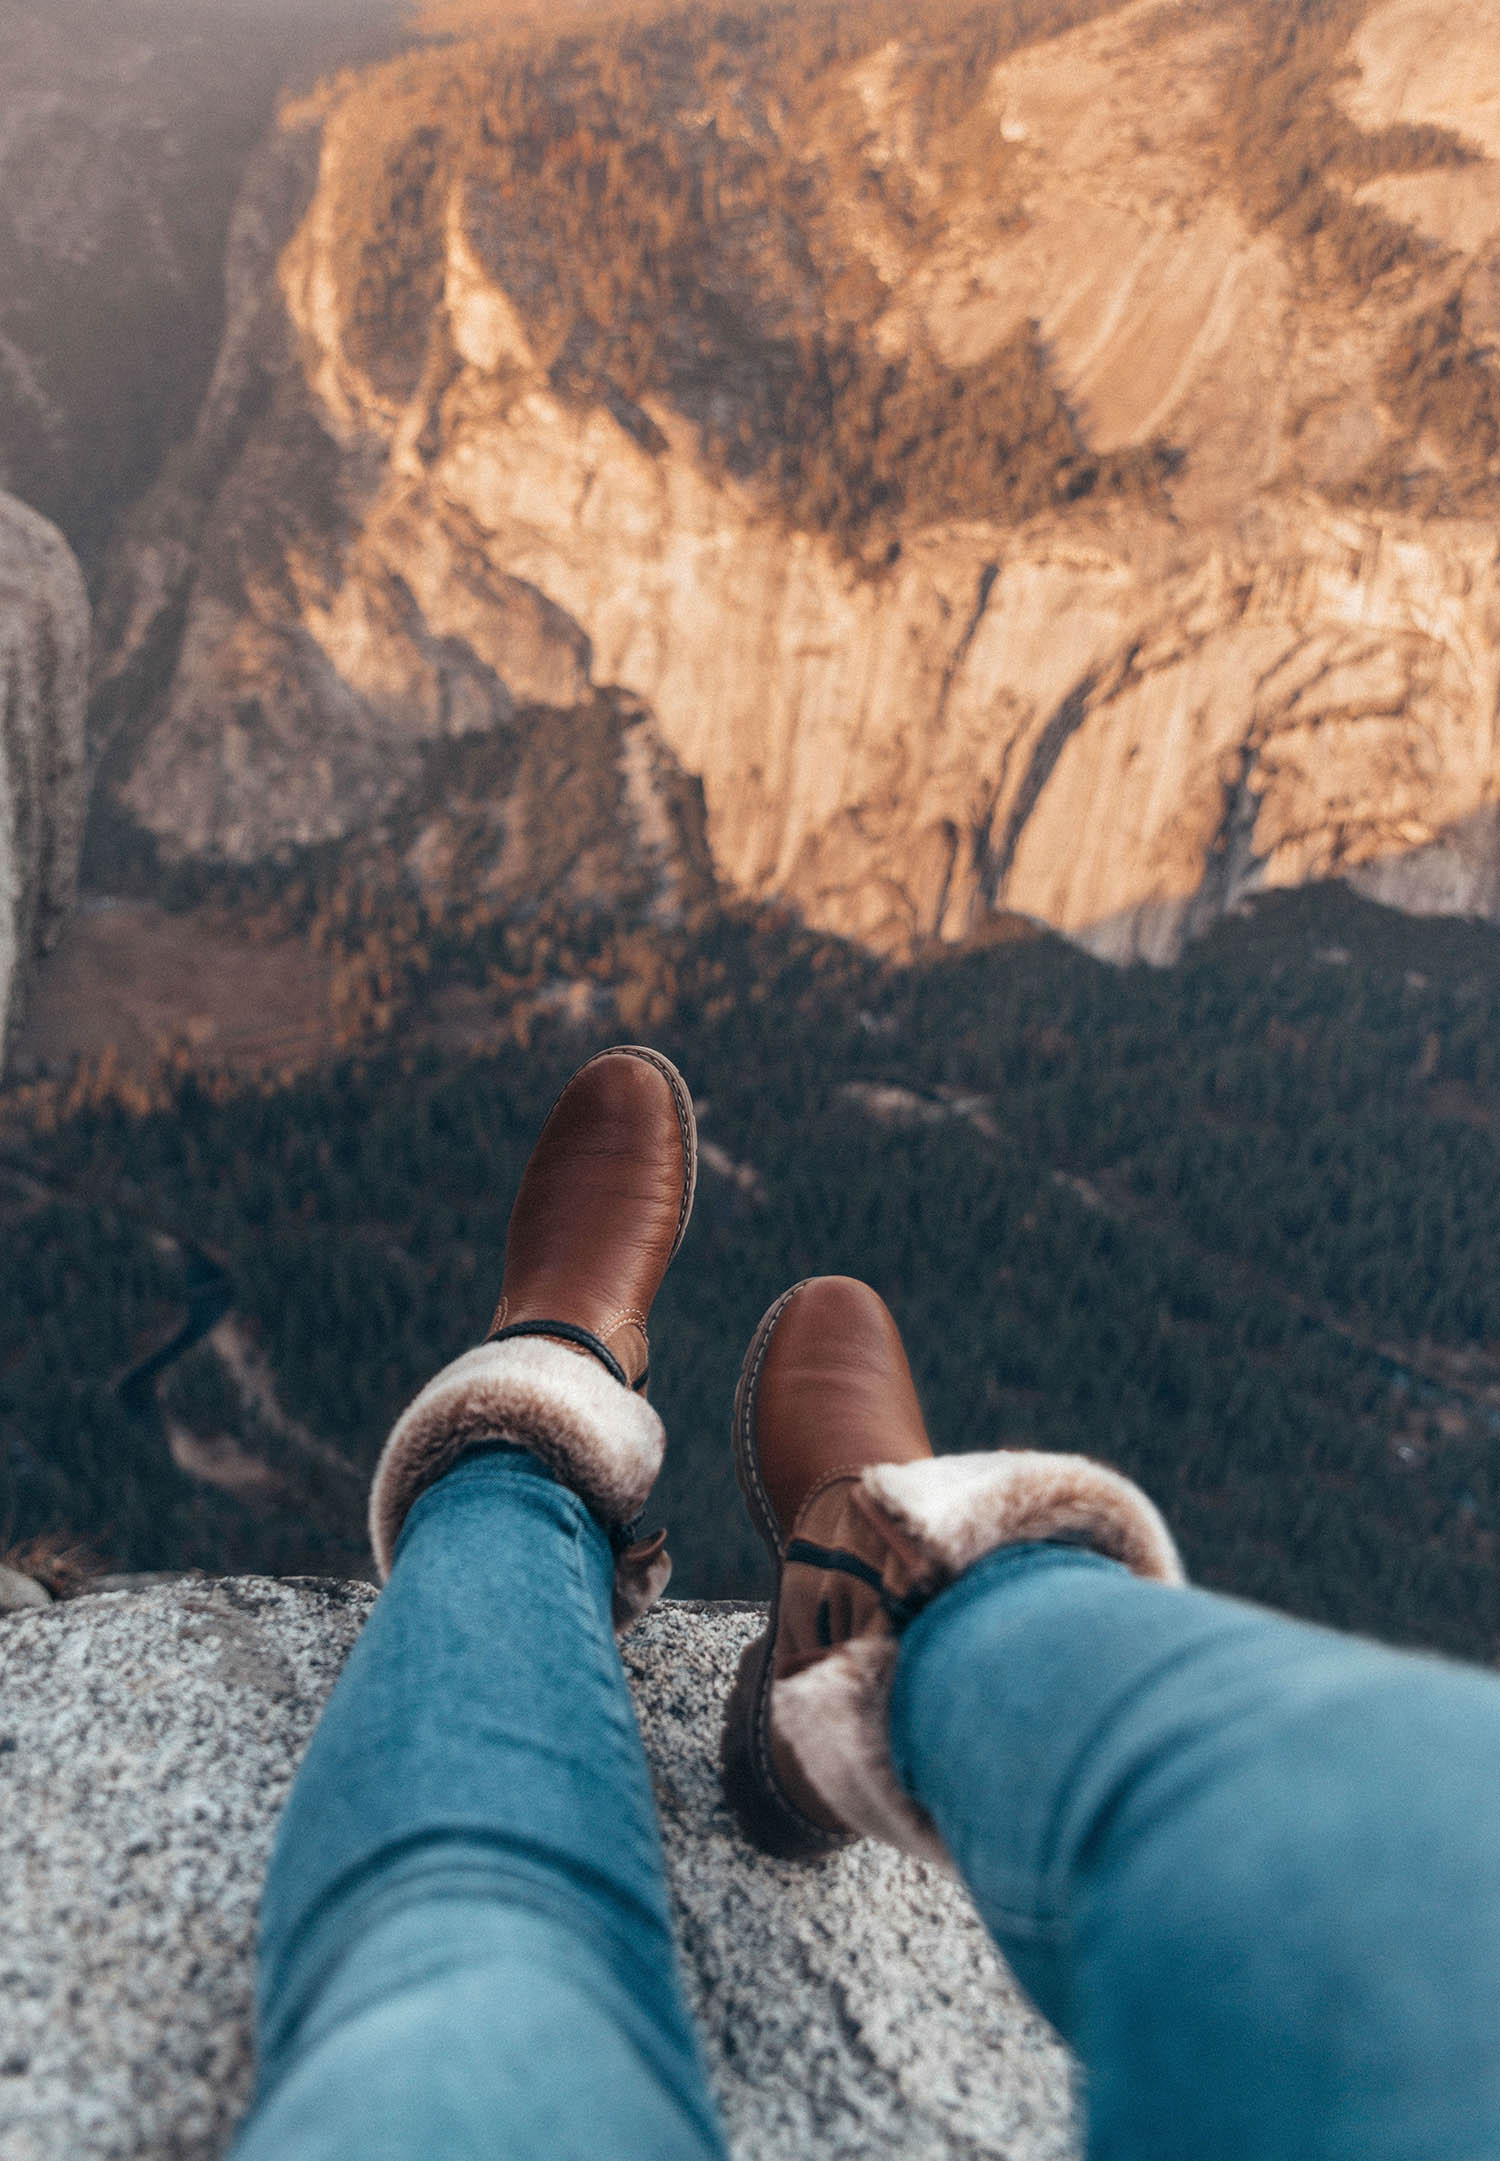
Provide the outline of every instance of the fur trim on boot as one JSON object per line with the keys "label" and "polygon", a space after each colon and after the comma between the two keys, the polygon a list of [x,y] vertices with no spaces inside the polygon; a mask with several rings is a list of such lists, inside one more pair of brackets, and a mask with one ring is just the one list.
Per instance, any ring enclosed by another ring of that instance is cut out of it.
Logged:
{"label": "fur trim on boot", "polygon": [[[660,1419],[645,1399],[618,1384],[594,1359],[547,1338],[535,1337],[482,1345],[460,1356],[428,1384],[396,1422],[377,1466],[368,1507],[371,1543],[382,1583],[389,1575],[400,1531],[414,1502],[470,1448],[488,1441],[506,1441],[532,1453],[610,1529],[621,1529],[639,1513],[658,1476],[666,1444]],[[638,1618],[664,1590],[671,1566],[659,1539],[618,1556],[616,1594],[617,1626]]]}
{"label": "fur trim on boot", "polygon": [[[912,1593],[925,1603],[979,1560],[1002,1547],[1033,1542],[1072,1543],[1103,1553],[1146,1579],[1179,1586],[1186,1580],[1173,1540],[1155,1506],[1120,1473],[1081,1457],[1022,1450],[878,1465],[864,1471],[855,1499],[911,1572]],[[803,1671],[773,1684],[770,1705],[771,1732],[830,1813],[853,1833],[881,1838],[921,1860],[950,1864],[932,1823],[899,1785],[891,1761],[888,1736],[889,1696],[899,1656],[899,1639],[881,1634],[856,1637]]]}

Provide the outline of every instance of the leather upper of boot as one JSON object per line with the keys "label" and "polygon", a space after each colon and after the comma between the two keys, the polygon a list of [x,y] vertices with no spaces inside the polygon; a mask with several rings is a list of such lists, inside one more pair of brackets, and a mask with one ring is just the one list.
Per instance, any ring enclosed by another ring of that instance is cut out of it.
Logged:
{"label": "leather upper of boot", "polygon": [[871,1464],[909,1461],[931,1456],[932,1451],[899,1331],[886,1305],[868,1285],[848,1277],[823,1277],[798,1285],[779,1310],[753,1383],[753,1443],[756,1467],[783,1549],[821,1489],[854,1478]]}
{"label": "leather upper of boot", "polygon": [[902,1788],[890,1756],[886,1716],[900,1633],[933,1599],[991,1551],[1036,1540],[1082,1544],[1154,1581],[1182,1582],[1181,1564],[1165,1526],[1147,1499],[1116,1471],[1082,1457],[1017,1450],[933,1458],[895,1323],[873,1290],[847,1279],[823,1279],[798,1286],[770,1309],[746,1354],[735,1422],[736,1469],[758,1525],[775,1548],[779,1579],[768,1629],[746,1650],[727,1710],[721,1752],[725,1793],[748,1837],[764,1850],[790,1858],[817,1859],[851,1836],[873,1833],[929,1860],[944,1858],[936,1832]]}
{"label": "leather upper of boot", "polygon": [[[772,1672],[777,1682],[799,1673],[857,1635],[891,1633],[891,1601],[899,1601],[909,1578],[907,1559],[865,1504],[861,1475],[872,1465],[930,1459],[932,1452],[898,1328],[879,1295],[856,1279],[826,1276],[798,1285],[773,1314],[750,1378],[746,1406],[748,1451],[775,1534],[781,1561],[775,1608]],[[839,1835],[844,1827],[824,1807],[794,1759],[771,1737],[770,1746],[778,1787],[805,1822]]]}
{"label": "leather upper of boot", "polygon": [[899,1331],[878,1293],[854,1279],[829,1276],[797,1286],[773,1324],[755,1380],[751,1407],[755,1464],[778,1534],[782,1560],[774,1666],[778,1678],[800,1670],[855,1634],[890,1628],[887,1600],[900,1598],[906,1586],[906,1563],[864,1504],[859,1478],[868,1465],[927,1459],[932,1453]]}
{"label": "leather upper of boot", "polygon": [[522,1323],[556,1321],[586,1330],[607,1346],[634,1386],[647,1370],[649,1309],[687,1224],[696,1176],[696,1144],[691,1103],[684,1085],[666,1060],[634,1047],[608,1051],[579,1070],[556,1102],[532,1151],[510,1216],[501,1296],[490,1333]]}

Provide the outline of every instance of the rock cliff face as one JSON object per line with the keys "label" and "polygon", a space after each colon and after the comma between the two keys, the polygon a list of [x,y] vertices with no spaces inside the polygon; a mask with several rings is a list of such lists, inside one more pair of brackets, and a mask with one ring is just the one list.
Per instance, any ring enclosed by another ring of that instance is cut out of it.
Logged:
{"label": "rock cliff face", "polygon": [[[0,2055],[0,2149],[5,2161],[211,2161],[225,2152],[250,2095],[253,1920],[275,1820],[305,1741],[372,1600],[365,1585],[244,1579],[182,1582],[0,1617],[0,1845],[8,1892],[4,1940],[6,2023]],[[718,1797],[714,1755],[721,1704],[756,1613],[666,1604],[627,1637],[623,1652],[656,1781],[684,1970],[736,2161],[899,2154],[903,2161],[1066,2161],[1073,2152],[1068,2060],[1018,1995],[957,1886],[939,1874],[865,1845],[811,1871],[759,1858],[737,1838]]]}
{"label": "rock cliff face", "polygon": [[85,799],[84,729],[89,643],[89,611],[80,571],[59,532],[16,500],[0,494],[0,1056],[20,1010],[32,965],[59,932],[74,896]]}
{"label": "rock cliff face", "polygon": [[[624,812],[667,862],[683,850],[681,776],[701,780],[712,869],[734,891],[791,899],[813,923],[890,950],[978,935],[997,909],[1035,915],[1110,957],[1168,959],[1190,933],[1252,891],[1341,874],[1398,906],[1500,915],[1500,567],[1494,534],[1500,483],[1500,0],[1387,0],[1303,38],[1253,4],[1209,15],[1142,0],[986,63],[961,111],[931,99],[902,40],[825,64],[796,97],[735,55],[649,48],[665,174],[640,178],[609,132],[625,90],[541,87],[539,114],[495,118],[503,61],[480,42],[420,51],[287,108],[239,209],[226,348],[195,445],[145,507],[115,565],[101,708],[111,802],[167,855],[239,862],[378,825],[444,738],[497,732],[542,748],[600,690],[636,700],[632,745],[608,744]],[[587,237],[558,226],[559,152],[536,150],[533,122],[574,157],[623,233],[645,229],[638,279],[666,260],[651,359],[626,367],[614,349],[639,292],[556,297]],[[836,487],[874,470],[864,525],[821,514],[817,456],[778,495],[758,433],[771,395],[783,436],[800,409],[783,381],[802,366],[826,408]],[[1029,453],[1065,435],[1073,447],[1040,493],[988,450],[1006,430]],[[958,443],[950,414],[988,382],[994,422]],[[837,437],[853,383],[879,379],[852,451]],[[879,506],[952,440],[943,485]],[[1010,363],[1030,336],[1038,359],[1017,421]],[[699,222],[687,255],[670,220],[690,196]]]}

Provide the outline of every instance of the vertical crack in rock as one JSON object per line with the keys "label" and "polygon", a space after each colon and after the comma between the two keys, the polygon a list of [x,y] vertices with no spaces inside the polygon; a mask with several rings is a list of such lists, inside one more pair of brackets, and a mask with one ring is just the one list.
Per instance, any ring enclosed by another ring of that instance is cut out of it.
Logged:
{"label": "vertical crack in rock", "polygon": [[[1003,753],[1001,779],[996,788],[989,790],[967,828],[970,897],[964,931],[974,928],[974,918],[992,905],[987,860],[990,850],[990,831],[1011,750],[1007,742]],[[1001,567],[994,559],[981,566],[974,604],[962,633],[949,658],[938,690],[934,718],[934,734],[940,733],[948,717],[954,691],[982,626]],[[965,835],[953,820],[943,820],[940,827],[946,855],[929,927],[931,935],[941,938],[947,931],[954,890],[964,852]]]}
{"label": "vertical crack in rock", "polygon": [[1069,740],[1087,721],[1090,701],[1099,679],[1092,671],[1080,680],[1057,707],[1040,734],[1019,787],[1006,824],[1005,834],[988,877],[992,906],[1002,898],[1022,834]]}
{"label": "vertical crack in rock", "polygon": [[1257,745],[1247,742],[1235,752],[1234,771],[1225,784],[1223,813],[1206,854],[1202,882],[1184,917],[1184,936],[1190,939],[1208,930],[1244,893],[1253,880],[1257,861],[1253,844],[1262,799],[1251,783],[1258,761]]}
{"label": "vertical crack in rock", "polygon": [[963,632],[950,657],[939,687],[934,716],[935,726],[940,728],[946,718],[954,689],[982,624],[1000,569],[999,562],[992,561],[982,565],[974,606]]}

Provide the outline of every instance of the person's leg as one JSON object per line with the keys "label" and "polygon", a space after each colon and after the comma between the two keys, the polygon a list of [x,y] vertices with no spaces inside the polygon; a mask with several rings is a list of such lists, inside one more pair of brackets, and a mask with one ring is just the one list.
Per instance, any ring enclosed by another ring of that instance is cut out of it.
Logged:
{"label": "person's leg", "polygon": [[1090,2154],[1106,2161],[1484,2161],[1500,2155],[1500,1681],[1478,1670],[1395,1654],[1205,1593],[1144,1582],[1095,1553],[1032,1543],[993,1553],[927,1606],[902,1637],[890,1702],[892,1758],[902,1783],[931,1819],[1018,1976],[1084,2062]]}
{"label": "person's leg", "polygon": [[869,1834],[930,1860],[954,1859],[1023,1981],[1083,2057],[1094,2161],[1500,2161],[1500,1680],[1482,1672],[1397,1655],[1186,1587],[1169,1532],[1145,1495],[1112,1469],[1075,1456],[1018,1450],[934,1457],[894,1321],[868,1286],[828,1277],[794,1287],[764,1316],[743,1365],[734,1426],[739,1476],[777,1579],[767,1632],[747,1653],[725,1717],[724,1790],[748,1836],[777,1853],[809,1855]]}
{"label": "person's leg", "polygon": [[369,1501],[372,1548],[386,1588],[325,1712],[281,1822],[262,1912],[259,2098],[238,2161],[428,2161],[723,2157],[723,2145],[678,1987],[649,1779],[612,1631],[659,1596],[670,1570],[661,1537],[633,1544],[633,1529],[659,1470],[666,1435],[645,1399],[650,1307],[691,1216],[698,1147],[690,1096],[671,1062],[644,1046],[619,1046],[582,1066],[558,1097],[531,1153],[510,1215],[500,1301],[486,1341],[439,1372],[398,1418],[378,1463]]}
{"label": "person's leg", "polygon": [[417,1499],[406,1518],[391,1576],[315,1734],[280,1826],[262,1916],[259,2098],[236,2161],[459,2161],[504,2155],[507,2161],[704,2161],[725,2151],[679,1987],[649,1777],[611,1626],[614,1555],[586,1505],[524,1453],[497,1449],[469,1455]]}

